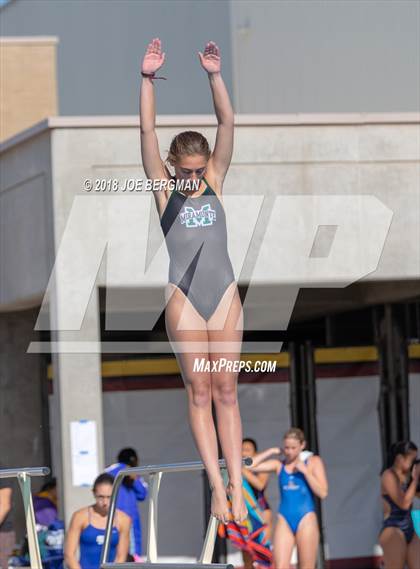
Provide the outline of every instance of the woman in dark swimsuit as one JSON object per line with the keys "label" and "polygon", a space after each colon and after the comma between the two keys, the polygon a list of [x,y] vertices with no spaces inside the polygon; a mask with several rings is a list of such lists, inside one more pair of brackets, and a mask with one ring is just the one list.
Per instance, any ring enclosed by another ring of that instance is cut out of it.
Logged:
{"label": "woman in dark swimsuit", "polygon": [[385,569],[403,569],[407,563],[409,569],[418,569],[420,557],[420,539],[415,534],[411,514],[411,510],[419,479],[420,471],[419,465],[412,466],[417,456],[417,447],[411,441],[403,441],[394,444],[391,448],[390,467],[383,472],[381,479],[381,489],[384,511],[384,521],[379,540],[384,554]]}
{"label": "woman in dark swimsuit", "polygon": [[[159,39],[155,38],[149,45],[142,63],[142,81],[140,97],[140,123],[142,162],[147,177],[154,180],[199,181],[199,188],[195,192],[171,191],[153,191],[170,258],[169,281],[166,291],[166,330],[176,356],[188,394],[189,416],[195,442],[206,469],[212,491],[212,514],[225,524],[230,517],[224,484],[218,464],[217,434],[212,415],[212,400],[216,410],[218,433],[229,476],[228,491],[232,499],[232,512],[235,522],[246,519],[247,512],[242,493],[242,459],[241,454],[242,430],[237,395],[237,372],[225,369],[216,371],[196,371],[194,361],[204,360],[210,364],[224,358],[233,363],[240,359],[243,324],[242,306],[227,250],[226,220],[222,203],[222,187],[231,159],[233,147],[234,116],[228,94],[221,75],[221,61],[218,47],[212,41],[207,44],[203,53],[199,53],[200,62],[208,76],[218,124],[215,145],[212,153],[204,136],[194,131],[181,132],[172,140],[167,161],[162,160],[155,130],[155,105],[154,80],[156,71],[163,65],[165,57]],[[171,175],[166,163],[173,169],[176,176]]]}

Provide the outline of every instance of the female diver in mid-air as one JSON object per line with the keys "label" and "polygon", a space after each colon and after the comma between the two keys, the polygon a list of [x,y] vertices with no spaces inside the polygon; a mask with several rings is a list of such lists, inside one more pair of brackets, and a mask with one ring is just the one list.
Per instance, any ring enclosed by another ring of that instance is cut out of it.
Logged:
{"label": "female diver in mid-air", "polygon": [[[212,414],[212,400],[215,406],[218,433],[229,476],[228,492],[232,500],[232,515],[235,522],[246,519],[247,512],[242,493],[242,428],[237,396],[237,373],[232,371],[210,371],[213,362],[223,358],[233,362],[240,359],[243,324],[242,306],[227,249],[227,235],[225,215],[221,200],[223,182],[230,164],[233,148],[234,117],[228,93],[221,75],[221,61],[219,49],[214,42],[208,42],[203,53],[199,52],[200,63],[208,75],[218,126],[213,153],[204,135],[193,131],[182,132],[173,138],[166,161],[161,158],[155,128],[155,100],[154,85],[155,73],[163,64],[165,59],[160,40],[156,38],[148,45],[142,64],[142,81],[140,95],[140,125],[142,164],[148,179],[196,182],[199,188],[194,191],[166,190],[153,192],[170,259],[169,282],[166,291],[166,304],[165,317],[167,334],[175,353],[187,391],[190,423],[195,442],[206,469],[212,491],[211,512],[219,521],[227,523],[230,517],[225,489],[218,463],[218,450],[217,435]],[[204,361],[211,363],[205,371],[194,370],[194,361]],[[175,175],[171,175],[168,165],[173,168]]]}

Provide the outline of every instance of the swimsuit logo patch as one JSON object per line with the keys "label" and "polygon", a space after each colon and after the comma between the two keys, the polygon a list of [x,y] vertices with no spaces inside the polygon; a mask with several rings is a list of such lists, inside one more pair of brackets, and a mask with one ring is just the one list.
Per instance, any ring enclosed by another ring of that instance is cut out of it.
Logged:
{"label": "swimsuit logo patch", "polygon": [[287,485],[283,485],[283,489],[287,491],[294,490],[298,490],[299,488],[299,487],[294,481],[293,477],[291,476],[288,481]]}
{"label": "swimsuit logo patch", "polygon": [[205,204],[198,210],[197,210],[190,206],[185,206],[184,210],[179,214],[180,216],[181,224],[183,224],[188,228],[211,226],[216,219],[216,212],[211,208],[210,204]]}

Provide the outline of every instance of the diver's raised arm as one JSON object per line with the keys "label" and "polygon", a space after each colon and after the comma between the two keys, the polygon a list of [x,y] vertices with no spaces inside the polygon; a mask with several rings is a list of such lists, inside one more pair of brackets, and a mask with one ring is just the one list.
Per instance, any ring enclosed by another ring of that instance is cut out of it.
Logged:
{"label": "diver's raised arm", "polygon": [[221,185],[229,167],[231,161],[233,150],[234,124],[234,114],[229,95],[221,74],[221,60],[220,51],[217,45],[213,42],[208,42],[205,47],[204,53],[199,52],[200,62],[203,68],[208,74],[213,100],[214,108],[218,124],[215,144],[213,153],[210,160],[209,169],[213,170],[213,175]]}
{"label": "diver's raised arm", "polygon": [[141,65],[142,79],[140,93],[139,107],[140,121],[140,136],[142,163],[147,177],[153,179],[166,178],[167,175],[164,164],[160,155],[158,142],[155,130],[156,109],[155,108],[154,76],[156,71],[163,65],[165,59],[165,55],[162,51],[161,41],[156,37],[148,46]]}

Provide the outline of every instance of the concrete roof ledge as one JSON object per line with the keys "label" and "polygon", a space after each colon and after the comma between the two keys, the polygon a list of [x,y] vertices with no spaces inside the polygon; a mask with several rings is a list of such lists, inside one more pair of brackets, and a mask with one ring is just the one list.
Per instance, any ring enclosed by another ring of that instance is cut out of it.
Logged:
{"label": "concrete roof ledge", "polygon": [[[236,127],[247,126],[328,126],[339,125],[346,126],[357,125],[416,124],[420,125],[420,113],[411,112],[409,113],[340,113],[330,114],[326,113],[308,114],[239,114],[235,116],[235,123]],[[108,116],[65,116],[49,117],[9,138],[0,144],[0,153],[4,152],[17,145],[48,130],[72,128],[139,128],[139,117],[135,115],[115,116]],[[209,127],[216,126],[216,119],[213,114],[205,115],[158,115],[156,121],[157,127],[176,127],[193,126]]]}
{"label": "concrete roof ledge", "polygon": [[0,43],[7,44],[50,44],[48,45],[54,44],[58,44],[59,40],[58,36],[2,36],[0,39]]}

